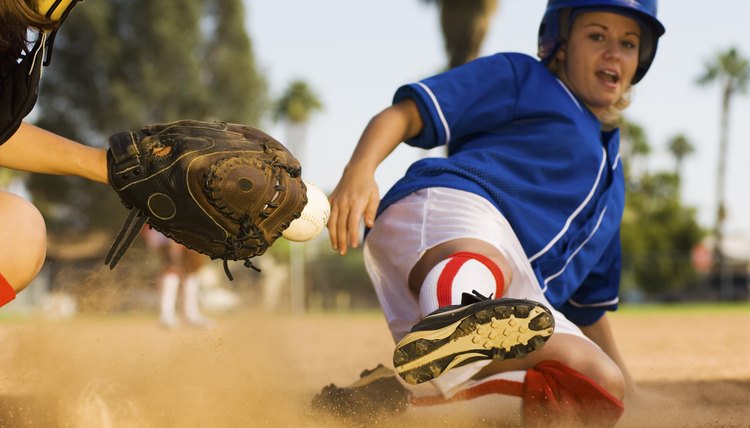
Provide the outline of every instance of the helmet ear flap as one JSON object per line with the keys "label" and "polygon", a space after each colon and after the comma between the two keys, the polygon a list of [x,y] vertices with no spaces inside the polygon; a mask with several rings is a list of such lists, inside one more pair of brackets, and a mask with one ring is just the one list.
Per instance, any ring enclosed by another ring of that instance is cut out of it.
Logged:
{"label": "helmet ear flap", "polygon": [[556,48],[557,41],[556,41],[559,23],[557,20],[556,13],[551,13],[547,12],[544,16],[539,28],[538,37],[538,48],[537,55],[545,65],[551,57]]}
{"label": "helmet ear flap", "polygon": [[566,8],[559,11],[558,15],[559,27],[559,31],[557,32],[555,44],[555,49],[553,53],[554,58],[560,60],[564,60],[564,57],[559,59],[558,54],[561,53],[564,55],[565,44],[569,37],[572,25],[571,21],[572,9]]}
{"label": "helmet ear flap", "polygon": [[557,34],[557,42],[562,43],[567,40],[570,34],[572,24],[571,22],[572,8],[564,8],[559,11],[558,16],[559,26],[559,30]]}
{"label": "helmet ear flap", "polygon": [[540,25],[538,39],[538,57],[546,64],[553,59],[560,48],[566,41],[569,35],[570,27],[571,8],[563,8],[546,14]]}

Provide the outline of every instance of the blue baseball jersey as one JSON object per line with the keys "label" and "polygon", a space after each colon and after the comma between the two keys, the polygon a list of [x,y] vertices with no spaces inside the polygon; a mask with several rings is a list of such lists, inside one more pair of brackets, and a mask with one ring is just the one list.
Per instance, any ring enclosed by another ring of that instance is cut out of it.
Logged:
{"label": "blue baseball jersey", "polygon": [[511,224],[521,243],[549,302],[578,325],[588,325],[599,319],[606,310],[617,308],[621,264],[619,227],[624,207],[624,179],[619,156],[619,130],[603,132],[600,121],[539,61],[524,54],[503,53],[481,58],[447,72],[398,88],[393,103],[409,98],[415,100],[424,121],[424,131],[406,143],[423,149],[448,144],[448,158],[428,158],[416,161],[382,199],[379,213],[395,201],[422,188],[445,187],[472,192],[492,202]]}

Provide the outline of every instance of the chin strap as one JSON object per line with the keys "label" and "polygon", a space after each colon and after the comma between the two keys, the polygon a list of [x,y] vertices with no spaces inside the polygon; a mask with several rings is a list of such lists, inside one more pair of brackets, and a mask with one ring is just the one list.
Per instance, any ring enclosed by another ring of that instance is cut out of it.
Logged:
{"label": "chin strap", "polygon": [[68,16],[77,3],[84,0],[38,0],[37,5],[39,11],[45,15],[45,17],[58,23],[57,28],[51,31],[45,45],[46,55],[43,64],[45,67],[51,63],[52,50],[56,34],[61,24]]}

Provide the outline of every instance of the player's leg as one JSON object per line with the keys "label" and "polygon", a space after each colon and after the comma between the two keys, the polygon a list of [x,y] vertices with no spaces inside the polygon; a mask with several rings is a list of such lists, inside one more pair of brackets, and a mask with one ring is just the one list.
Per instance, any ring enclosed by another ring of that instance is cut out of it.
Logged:
{"label": "player's leg", "polygon": [[[439,360],[431,361],[431,353],[414,352],[414,345],[401,345],[415,333],[408,334],[397,347],[395,356],[400,357],[399,352],[416,355],[432,364],[426,378],[436,374],[432,382],[441,392],[431,400],[414,402],[427,403],[447,408],[461,401],[496,401],[506,404],[508,396],[520,397],[520,412],[526,426],[545,426],[556,424],[611,426],[616,423],[623,411],[622,401],[625,388],[625,377],[619,366],[598,346],[560,313],[550,309],[555,318],[556,331],[545,339],[547,344],[516,359],[492,358],[485,366],[469,365],[457,371],[462,364],[444,367]],[[464,248],[489,254],[483,263],[475,263],[475,268],[481,264],[489,265],[488,271],[492,271],[491,259],[506,263],[513,272],[513,278],[502,291],[506,297],[526,296],[547,305],[529,265],[523,263],[524,254],[517,241],[509,234],[504,238],[513,245],[507,245],[503,254],[494,254],[491,249],[465,241],[454,243]],[[448,254],[449,262],[440,261],[425,275],[420,290],[420,309],[424,312],[432,309],[429,297],[447,287],[460,289],[451,291],[453,296],[473,283],[487,292],[493,286],[492,275],[485,271],[483,275],[461,275],[461,270],[447,268],[452,263],[457,264],[473,253]],[[430,322],[430,323],[432,337],[442,330],[441,337],[450,332],[450,340],[442,348],[450,348],[455,356],[472,355],[486,356],[478,345],[484,345],[485,341],[458,341],[463,333],[461,324]],[[497,318],[484,327],[488,336],[494,333],[498,337],[516,338],[516,346],[531,342]],[[464,314],[482,314],[471,307],[483,304],[477,302],[462,309]],[[439,309],[415,325],[415,330],[428,319],[439,317],[443,309]],[[433,279],[436,270],[445,280],[436,289]],[[438,255],[431,262],[451,252],[456,248],[441,249],[437,246]],[[509,383],[505,375],[519,373],[521,378]],[[504,298],[497,301],[500,309],[503,303],[517,300]],[[417,334],[424,347],[432,342]],[[418,368],[413,370],[417,376],[425,374]],[[517,319],[518,325],[523,325],[524,319]],[[399,371],[398,361],[394,358],[394,364]],[[418,270],[412,278],[420,278]],[[496,283],[498,295],[502,289]]]}
{"label": "player's leg", "polygon": [[[453,189],[431,188],[416,192],[392,205],[380,215],[365,242],[365,263],[394,338],[399,344],[394,354],[394,364],[404,378],[413,384],[429,380],[445,372],[470,363],[476,359],[499,358],[520,356],[538,347],[540,342],[549,336],[552,319],[542,306],[519,295],[509,296],[524,302],[495,299],[478,303],[474,290],[486,297],[506,296],[505,287],[516,275],[508,268],[507,259],[494,243],[505,241],[499,220],[504,220],[495,207],[479,196]],[[470,308],[451,308],[460,305],[465,292],[475,300]],[[511,340],[496,335],[495,328],[485,328],[493,319],[501,332],[509,331]],[[529,325],[533,319],[534,333],[529,335]],[[453,350],[459,343],[462,349]],[[505,229],[512,231],[506,222]],[[492,338],[482,336],[492,333]]]}
{"label": "player's leg", "polygon": [[[625,377],[621,369],[606,353],[560,313],[551,309],[556,321],[556,332],[546,339],[546,345],[517,359],[495,358],[476,372],[467,371],[471,378],[471,382],[465,373],[450,373],[444,378],[435,379],[433,383],[449,395],[472,399],[478,394],[507,394],[504,383],[489,382],[483,383],[481,388],[473,384],[486,379],[494,379],[506,373],[524,373],[524,379],[520,385],[525,424],[534,426],[563,421],[575,424],[591,421],[606,421],[605,425],[614,424],[623,412],[622,401],[625,389]],[[433,261],[456,249],[451,244],[459,245],[463,248],[487,254],[490,260],[498,260],[513,271],[513,278],[502,291],[506,297],[526,296],[547,305],[517,240],[509,233],[503,239],[510,244],[505,246],[504,253],[493,253],[492,248],[486,248],[486,243],[459,242],[449,243],[449,249],[434,248],[439,255],[429,259]],[[431,278],[442,269],[441,275],[450,279],[441,283],[443,287],[468,287],[462,281],[475,283],[486,291],[492,275],[461,276],[461,270],[447,269],[448,264],[440,261],[424,277],[420,293],[420,302],[425,301],[424,293],[435,294],[435,288]],[[457,352],[476,352],[473,342],[455,343]],[[507,324],[501,326],[502,332],[492,328],[491,324],[485,328],[501,337],[509,331]],[[430,310],[431,306],[419,305],[423,311]],[[519,335],[517,340],[522,344],[526,339]],[[484,264],[490,266],[487,270],[493,270],[490,262],[485,260]],[[449,259],[456,260],[455,256],[448,255]],[[514,299],[501,299],[498,303],[510,300]],[[423,258],[431,257],[428,251]],[[413,277],[418,280],[418,270]],[[418,263],[414,269],[422,267]],[[523,325],[523,320],[519,320],[519,325]]]}
{"label": "player's leg", "polygon": [[24,289],[40,271],[46,255],[46,227],[42,216],[33,204],[18,196],[4,191],[0,191],[0,238],[3,242],[0,246],[0,306],[13,299],[16,293]]}
{"label": "player's leg", "polygon": [[[448,189],[431,189],[406,199],[391,212],[387,210],[381,216],[387,227],[379,230],[377,223],[366,243],[366,260],[371,266],[369,270],[396,339],[400,341],[394,354],[394,366],[403,374],[413,370],[421,361],[428,370],[416,369],[418,381],[428,380],[450,370],[452,376],[436,378],[436,386],[445,392],[474,375],[491,361],[485,357],[524,357],[503,364],[498,360],[495,371],[528,369],[545,360],[556,360],[586,375],[618,398],[622,397],[622,374],[614,363],[574,325],[547,303],[522,247],[512,228],[496,209],[477,196]],[[503,298],[490,303],[480,302],[463,309],[438,310],[461,304],[462,293],[471,293],[476,290],[488,297]],[[415,309],[417,318],[410,330],[422,330],[409,339],[410,332],[398,333],[402,326],[391,319],[397,316],[407,321]],[[409,282],[408,291],[417,305],[409,304],[407,295],[396,285],[405,272]],[[472,335],[479,329],[476,315],[491,322],[481,335],[464,336],[467,328]],[[431,357],[433,351],[461,337],[471,337],[471,341],[453,342],[448,345],[450,352]],[[411,265],[402,252],[413,252],[420,247],[425,248]],[[560,337],[552,343],[571,342],[567,345],[538,348],[550,337]],[[550,336],[547,308],[554,315],[556,335]],[[479,350],[487,343],[483,334],[495,336],[489,342],[491,350]],[[504,338],[510,339],[507,344],[514,352],[509,352],[502,346]],[[397,237],[400,245],[396,248],[390,243]],[[491,326],[493,316],[497,319],[497,328]],[[453,356],[463,353],[471,357],[460,356],[455,362]],[[450,314],[457,314],[458,319],[451,322]],[[407,243],[413,240],[419,241],[416,247]],[[526,300],[518,306],[513,299]],[[483,361],[469,362],[474,356]],[[402,370],[404,359],[408,370]],[[434,332],[436,338],[425,337]],[[520,333],[520,327],[529,329]]]}
{"label": "player's leg", "polygon": [[159,294],[160,300],[159,305],[160,314],[159,319],[162,324],[168,327],[175,327],[179,325],[179,321],[176,314],[176,308],[180,284],[181,280],[180,275],[174,267],[166,267],[159,277]]}
{"label": "player's leg", "polygon": [[[450,240],[427,250],[411,271],[409,277],[409,287],[413,294],[419,297],[421,311],[426,315],[441,306],[460,303],[461,294],[475,291],[486,296],[501,297],[512,280],[513,273],[510,265],[504,255],[493,246],[485,241],[469,238]],[[444,297],[441,305],[438,301],[438,294]]]}
{"label": "player's leg", "polygon": [[[554,426],[595,426],[599,427],[614,426],[622,415],[624,408],[622,401],[589,377],[562,362],[554,360],[542,360],[526,370],[506,370],[495,373],[490,369],[484,370],[475,377],[464,382],[452,390],[450,394],[424,394],[412,396],[410,405],[417,411],[443,412],[450,414],[461,408],[479,414],[486,420],[494,420],[500,417],[504,422],[531,427]],[[567,334],[556,334],[535,357],[566,341]],[[575,342],[566,345],[575,346]],[[555,343],[552,339],[560,339]]]}
{"label": "player's leg", "polygon": [[493,361],[474,376],[479,378],[506,371],[530,369],[546,361],[556,361],[579,372],[603,388],[610,394],[620,400],[624,397],[625,389],[625,377],[619,367],[596,345],[585,337],[563,333],[556,333],[551,336],[544,348],[521,359],[517,360]]}
{"label": "player's leg", "polygon": [[[419,293],[430,271],[444,259],[459,251],[482,254],[497,265],[506,279],[503,297],[546,302],[529,262],[512,229],[492,205],[476,196],[448,189],[430,189],[416,192],[393,205],[382,213],[366,239],[364,249],[365,263],[393,337],[398,343],[424,316],[425,309],[420,308]],[[550,309],[555,317],[555,331],[544,347],[519,360],[513,359],[495,363],[490,360],[478,361],[448,370],[427,384],[409,387],[410,391],[434,387],[445,400],[457,397],[472,398],[480,391],[493,396],[507,393],[491,386],[508,383],[491,381],[510,373],[522,373],[512,386],[518,405],[533,402],[535,396],[543,397],[533,391],[550,391],[548,382],[559,380],[563,385],[555,390],[562,391],[571,386],[580,391],[585,400],[598,393],[617,410],[619,402],[607,390],[617,391],[619,374],[605,357],[587,358],[602,355],[579,329],[557,311]],[[474,238],[481,247],[470,247],[461,242],[460,248],[438,247],[442,244],[467,237]],[[490,279],[482,286],[482,279],[476,279],[474,285],[488,291],[497,286],[498,281]],[[575,407],[574,403],[565,407],[554,397],[545,396],[553,404],[568,410]],[[561,360],[562,369],[547,362],[537,362],[548,358]],[[474,386],[480,381],[483,385],[467,394],[459,393]],[[500,256],[506,261],[496,257],[495,248],[501,248]],[[409,282],[419,284],[415,291],[410,289]],[[511,266],[510,272],[504,270],[505,261]],[[531,373],[529,385],[525,381],[526,373]],[[431,259],[422,266],[419,260]],[[489,243],[489,249],[478,243]],[[523,397],[523,391],[528,391],[529,397]],[[495,277],[485,273],[484,279]],[[561,400],[570,399],[570,393]],[[577,336],[570,340],[564,336]]]}
{"label": "player's leg", "polygon": [[184,281],[185,273],[183,265],[183,259],[187,249],[182,245],[172,240],[165,240],[161,248],[162,254],[164,261],[164,266],[159,279],[160,305],[160,322],[166,326],[171,328],[178,327],[180,323],[177,314],[178,301],[184,300]]}
{"label": "player's leg", "polygon": [[462,238],[443,242],[426,251],[410,274],[410,289],[418,294],[420,311],[424,316],[398,344],[394,353],[394,368],[408,383],[415,384],[431,380],[447,371],[476,361],[521,358],[541,348],[554,330],[553,314],[543,305],[532,300],[504,298],[512,277],[511,265],[500,251],[489,243],[476,239]]}
{"label": "player's leg", "polygon": [[582,332],[598,346],[621,370],[625,381],[625,394],[629,396],[637,392],[637,388],[625,362],[623,357],[620,352],[610,325],[608,316],[606,313],[598,320],[590,325],[581,327]]}
{"label": "player's leg", "polygon": [[199,278],[199,272],[207,260],[207,257],[191,250],[186,249],[182,257],[184,276],[182,284],[183,288],[183,312],[188,323],[198,326],[208,327],[213,323],[203,315],[200,309],[200,290],[201,284]]}
{"label": "player's leg", "polygon": [[[427,314],[399,344],[394,355],[394,367],[409,382],[430,380],[446,371],[473,361],[492,359],[491,363],[475,376],[481,377],[505,371],[530,369],[547,360],[557,361],[583,374],[618,399],[623,399],[625,378],[617,364],[560,313],[551,311],[559,322],[558,331],[562,334],[552,334],[547,308],[536,303],[548,304],[541,293],[530,270],[521,268],[520,261],[524,256],[515,238],[509,235],[505,239],[510,242],[503,254],[487,242],[465,239],[448,241],[426,252],[412,271],[410,287],[415,292],[415,284],[421,280],[419,291],[420,311]],[[473,303],[460,310],[449,309],[461,304],[461,294],[476,290],[488,296],[494,292],[495,298],[528,296],[532,301],[505,299]],[[501,276],[499,272],[517,272]],[[429,270],[425,266],[435,263]]]}

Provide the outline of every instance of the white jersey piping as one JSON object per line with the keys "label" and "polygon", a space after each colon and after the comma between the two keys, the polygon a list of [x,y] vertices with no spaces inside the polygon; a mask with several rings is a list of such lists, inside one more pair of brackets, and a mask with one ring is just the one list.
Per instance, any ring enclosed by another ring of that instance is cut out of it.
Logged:
{"label": "white jersey piping", "polygon": [[432,101],[436,109],[441,122],[444,128],[445,134],[446,135],[444,143],[447,145],[451,138],[450,134],[450,130],[447,121],[437,100],[433,92],[429,88],[428,86],[421,82],[415,83],[418,85],[425,91]]}
{"label": "white jersey piping", "polygon": [[596,303],[586,304],[578,303],[571,299],[567,301],[573,306],[581,308],[600,307],[604,307],[614,305],[619,303],[619,297],[615,297],[615,298],[608,301]]}
{"label": "white jersey piping", "polygon": [[596,225],[592,231],[586,239],[576,249],[568,258],[565,264],[562,269],[555,273],[544,279],[544,286],[542,290],[544,293],[548,287],[548,283],[562,274],[577,254],[592,238],[598,230],[603,220],[605,214],[607,210],[607,207],[605,207],[600,215]]}
{"label": "white jersey piping", "polygon": [[607,155],[606,150],[602,147],[603,154],[597,177],[589,193],[584,200],[574,212],[570,215],[562,229],[559,232],[545,247],[528,259],[532,263],[537,259],[543,255],[558,242],[567,231],[575,218],[591,200],[594,195],[602,176],[607,159]]}

